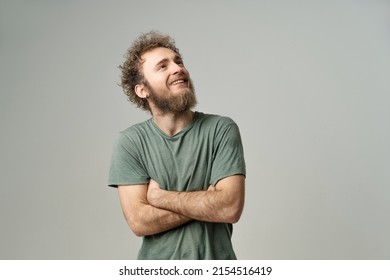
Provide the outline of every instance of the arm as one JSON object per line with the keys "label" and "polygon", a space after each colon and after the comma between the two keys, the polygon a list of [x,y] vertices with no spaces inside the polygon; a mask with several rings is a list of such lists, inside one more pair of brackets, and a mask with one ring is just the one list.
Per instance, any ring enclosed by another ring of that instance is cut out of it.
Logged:
{"label": "arm", "polygon": [[142,185],[132,185],[118,186],[119,197],[123,213],[128,224],[133,232],[138,236],[146,236],[162,232],[179,226],[191,220],[190,218],[184,216],[167,210],[155,208],[149,204],[146,198],[147,192],[147,184]]}
{"label": "arm", "polygon": [[231,223],[236,223],[240,217],[244,206],[245,178],[241,175],[235,175],[221,179],[215,186],[210,186],[208,191],[182,192],[167,191],[160,189],[158,183],[152,180],[147,191],[147,199],[150,204],[158,208],[174,212],[196,220],[212,222]]}

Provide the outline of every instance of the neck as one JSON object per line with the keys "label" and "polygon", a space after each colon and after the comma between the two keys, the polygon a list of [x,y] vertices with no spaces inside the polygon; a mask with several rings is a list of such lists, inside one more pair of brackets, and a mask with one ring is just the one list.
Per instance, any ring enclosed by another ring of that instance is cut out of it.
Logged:
{"label": "neck", "polygon": [[171,113],[173,112],[167,113],[158,113],[154,112],[153,115],[153,120],[156,124],[164,133],[170,137],[178,133],[179,132],[191,123],[193,119],[195,114],[194,112],[190,110],[186,110],[186,111],[178,113]]}

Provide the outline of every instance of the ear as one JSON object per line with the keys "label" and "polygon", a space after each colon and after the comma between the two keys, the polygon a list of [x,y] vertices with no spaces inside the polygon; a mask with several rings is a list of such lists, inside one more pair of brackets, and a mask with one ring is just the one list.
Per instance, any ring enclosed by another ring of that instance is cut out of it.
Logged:
{"label": "ear", "polygon": [[137,84],[134,89],[136,94],[137,94],[138,97],[143,98],[147,98],[149,97],[149,93],[148,91],[143,84]]}

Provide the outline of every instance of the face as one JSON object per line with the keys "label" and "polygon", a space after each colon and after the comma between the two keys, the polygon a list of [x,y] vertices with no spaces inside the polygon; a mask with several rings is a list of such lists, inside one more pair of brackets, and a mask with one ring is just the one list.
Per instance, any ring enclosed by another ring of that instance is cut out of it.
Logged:
{"label": "face", "polygon": [[196,99],[193,86],[188,72],[184,66],[182,59],[180,56],[171,50],[166,48],[156,48],[142,55],[143,62],[142,69],[146,82],[143,86],[143,94],[148,97],[149,104],[152,109],[155,108],[163,113],[172,112],[182,112],[190,109],[194,107],[196,103]]}

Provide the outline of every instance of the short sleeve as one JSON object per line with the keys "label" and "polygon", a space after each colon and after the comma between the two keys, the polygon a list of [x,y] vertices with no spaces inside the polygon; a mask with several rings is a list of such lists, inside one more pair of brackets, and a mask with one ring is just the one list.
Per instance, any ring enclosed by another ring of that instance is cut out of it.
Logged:
{"label": "short sleeve", "polygon": [[217,136],[216,134],[215,150],[213,158],[213,162],[211,178],[210,183],[214,186],[219,180],[229,176],[236,175],[240,174],[246,176],[246,170],[243,147],[239,130],[238,126],[233,121],[229,119],[231,121],[221,127],[218,131]]}
{"label": "short sleeve", "polygon": [[108,185],[112,187],[117,187],[121,185],[143,184],[149,182],[149,177],[142,163],[139,155],[136,148],[136,143],[127,135],[123,133],[120,133],[117,138],[113,146],[113,150],[109,172]]}

